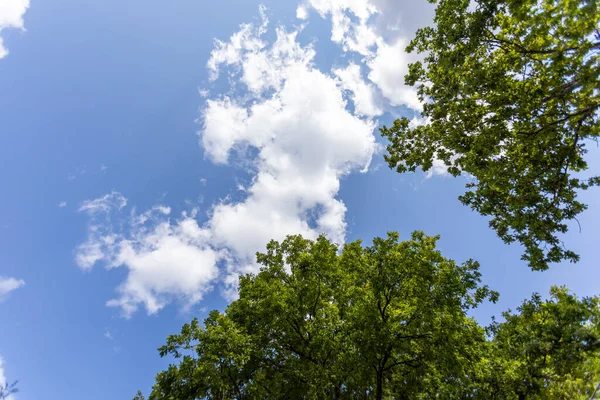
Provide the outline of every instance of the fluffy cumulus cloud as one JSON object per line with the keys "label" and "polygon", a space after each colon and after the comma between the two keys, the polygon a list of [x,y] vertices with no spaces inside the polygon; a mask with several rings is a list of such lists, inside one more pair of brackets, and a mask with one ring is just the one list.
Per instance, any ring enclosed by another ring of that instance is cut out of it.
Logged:
{"label": "fluffy cumulus cloud", "polygon": [[355,107],[355,111],[357,114],[369,117],[375,117],[382,114],[383,112],[382,108],[378,105],[377,97],[374,86],[364,81],[361,72],[361,68],[358,64],[351,63],[346,67],[333,70],[334,74],[339,78],[342,88],[349,91]]}
{"label": "fluffy cumulus cloud", "polygon": [[108,269],[123,268],[127,269],[127,277],[117,289],[117,297],[108,301],[106,305],[120,308],[126,318],[131,316],[142,304],[149,314],[154,314],[176,298],[187,306],[197,303],[210,288],[212,283],[218,275],[217,264],[218,255],[208,244],[208,231],[199,227],[194,213],[185,213],[174,219],[170,218],[171,208],[164,206],[156,206],[140,215],[133,210],[128,213],[123,212],[128,202],[119,192],[113,192],[98,199],[84,202],[79,210],[89,215],[88,239],[75,250],[75,261],[83,270],[88,270],[98,263],[104,264]]}
{"label": "fluffy cumulus cloud", "polygon": [[[259,27],[251,29],[246,25],[241,30],[249,43],[264,43],[260,45],[246,45],[236,42],[240,33],[233,35],[229,43],[221,44],[213,53],[207,65],[215,72],[224,67],[246,87],[248,93],[237,98],[224,97],[208,101],[204,113],[204,126],[200,134],[201,142],[208,156],[218,163],[227,163],[233,154],[248,154],[243,150],[249,146],[257,150],[255,158],[251,160],[257,171],[248,189],[246,199],[237,203],[221,203],[216,206],[207,226],[213,234],[213,245],[230,249],[240,266],[252,262],[256,251],[263,248],[270,239],[282,240],[286,235],[298,233],[313,238],[323,232],[338,243],[344,240],[346,224],[344,219],[346,208],[342,201],[336,198],[340,184],[340,178],[351,171],[365,169],[370,162],[375,146],[374,123],[349,112],[343,94],[345,80],[318,70],[313,65],[314,49],[310,46],[301,47],[296,40],[297,31],[289,32],[281,27],[277,28],[275,42],[267,46],[261,39],[267,23],[265,17]],[[235,58],[223,57],[222,50],[233,45],[240,49]],[[365,108],[371,116],[376,112],[371,104],[356,103],[361,109]],[[356,82],[360,89],[365,89],[366,84],[357,75]]]}
{"label": "fluffy cumulus cloud", "polygon": [[341,179],[347,174],[366,170],[377,147],[374,132],[378,123],[375,118],[400,104],[419,111],[420,104],[414,92],[402,85],[408,59],[404,51],[406,41],[402,36],[384,37],[379,29],[382,0],[305,0],[298,8],[297,17],[306,21],[314,16],[332,19],[332,40],[345,52],[355,52],[362,58],[339,65],[331,71],[321,71],[314,63],[316,51],[312,44],[304,45],[297,40],[303,28],[288,29],[270,25],[265,8],[260,8],[260,22],[244,24],[228,40],[216,40],[207,65],[211,86],[203,91],[205,99],[200,120],[199,142],[207,158],[217,164],[243,165],[253,176],[239,193],[244,197],[235,201],[228,198],[213,204],[207,217],[201,223],[194,212],[172,217],[170,208],[160,205],[140,214],[128,208],[126,198],[116,192],[82,203],[80,211],[89,215],[88,239],[76,249],[75,260],[82,269],[90,269],[99,263],[109,269],[126,268],[127,276],[117,289],[117,296],[106,304],[120,308],[127,317],[141,307],[153,314],[176,299],[188,306],[196,303],[217,284],[228,299],[235,295],[238,275],[256,270],[255,253],[262,250],[270,239],[281,240],[291,233],[315,239],[321,233],[342,244],[346,233],[346,206],[338,196]]}
{"label": "fluffy cumulus cloud", "polygon": [[369,55],[377,40],[377,35],[371,22],[372,16],[378,12],[376,6],[367,0],[308,0],[303,2],[298,6],[297,13],[297,17],[304,20],[308,19],[310,14],[310,9],[314,9],[322,18],[331,17],[332,29],[331,40],[341,45],[345,51],[352,51],[364,55]]}
{"label": "fluffy cumulus cloud", "polygon": [[[1,36],[3,30],[11,28],[24,30],[24,22],[23,17],[29,6],[29,0],[0,0],[0,34]],[[0,59],[7,55],[8,51],[4,45],[2,35],[0,38]]]}
{"label": "fluffy cumulus cloud", "polygon": [[[109,268],[127,268],[128,276],[117,289],[118,296],[106,304],[120,307],[127,317],[142,306],[150,313],[156,312],[170,302],[179,298],[189,305],[197,302],[219,281],[227,298],[234,294],[238,275],[255,270],[255,255],[270,239],[283,240],[287,234],[300,234],[313,239],[323,232],[336,242],[344,242],[346,205],[337,197],[341,178],[350,172],[366,170],[376,147],[374,133],[376,123],[370,118],[380,112],[374,102],[371,86],[363,81],[359,67],[354,64],[331,73],[318,70],[314,65],[315,50],[311,45],[303,46],[297,42],[298,31],[275,26],[275,39],[269,42],[263,38],[269,27],[265,10],[261,9],[262,20],[257,24],[245,24],[226,41],[217,41],[207,65],[212,81],[225,75],[230,85],[238,90],[225,90],[228,94],[207,99],[202,112],[202,128],[198,136],[206,155],[216,164],[229,164],[234,159],[244,158],[244,165],[250,165],[254,175],[244,191],[244,198],[236,202],[225,200],[213,205],[209,218],[200,225],[193,212],[172,220],[168,207],[157,207],[143,214],[127,213],[127,200],[116,192],[82,203],[80,211],[89,215],[88,239],[77,248],[74,259],[83,270],[100,263]],[[351,112],[345,93],[350,93],[356,112]]]}
{"label": "fluffy cumulus cloud", "polygon": [[396,39],[392,45],[380,40],[375,56],[368,60],[367,64],[370,70],[368,77],[381,91],[384,97],[388,99],[393,106],[399,106],[403,105],[417,111],[421,111],[422,107],[415,88],[404,85],[404,77],[408,72],[408,65],[411,61],[409,55],[405,52],[405,48],[408,43],[405,38],[400,37]]}
{"label": "fluffy cumulus cloud", "polygon": [[2,301],[8,294],[17,289],[24,286],[25,282],[23,280],[17,279],[10,277],[4,277],[0,276],[0,301]]}
{"label": "fluffy cumulus cloud", "polygon": [[[431,16],[431,7],[421,6],[415,3],[413,7],[403,2],[393,2],[389,0],[306,0],[297,8],[297,18],[308,19],[310,15],[310,9],[314,10],[323,18],[331,17],[332,31],[332,41],[341,45],[345,51],[351,51],[363,56],[362,62],[368,70],[368,78],[379,90],[382,95],[389,102],[389,106],[405,106],[419,112],[422,106],[415,89],[404,85],[404,77],[408,71],[407,64],[416,60],[416,56],[407,54],[405,50],[410,37],[418,27],[424,26]],[[346,79],[350,81],[355,70],[346,70]],[[380,105],[370,108],[374,114],[379,114]],[[365,88],[360,88],[363,94],[369,93]]]}

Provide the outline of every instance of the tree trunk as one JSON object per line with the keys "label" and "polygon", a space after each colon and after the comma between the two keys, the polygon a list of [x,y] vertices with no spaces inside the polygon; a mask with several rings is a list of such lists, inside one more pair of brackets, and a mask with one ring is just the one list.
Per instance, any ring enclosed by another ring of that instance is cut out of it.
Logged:
{"label": "tree trunk", "polygon": [[376,381],[376,400],[382,400],[383,398],[383,371],[379,371],[377,372]]}
{"label": "tree trunk", "polygon": [[341,399],[341,382],[338,382],[335,387],[334,392],[334,398],[337,400],[337,399]]}

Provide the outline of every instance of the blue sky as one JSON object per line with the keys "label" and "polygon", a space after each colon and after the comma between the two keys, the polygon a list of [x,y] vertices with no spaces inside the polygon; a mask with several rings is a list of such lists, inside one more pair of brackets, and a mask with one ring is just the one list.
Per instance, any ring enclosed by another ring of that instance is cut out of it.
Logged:
{"label": "blue sky", "polygon": [[[471,257],[481,262],[484,281],[502,294],[498,304],[481,306],[474,314],[483,324],[506,308],[513,308],[534,291],[546,293],[552,284],[566,285],[579,295],[597,295],[598,272],[595,253],[600,235],[600,201],[596,190],[581,195],[590,207],[566,236],[564,242],[582,255],[581,263],[554,265],[550,271],[532,273],[520,259],[521,247],[504,245],[487,226],[487,221],[457,202],[467,180],[447,177],[440,165],[430,174],[397,175],[383,164],[377,127],[402,115],[418,117],[418,104],[411,89],[403,86],[402,77],[411,58],[401,50],[416,27],[429,23],[432,11],[424,1],[247,1],[148,1],[0,0],[0,179],[0,358],[0,381],[20,379],[18,400],[57,399],[130,399],[139,388],[148,392],[155,374],[170,361],[159,358],[156,348],[194,316],[203,317],[209,309],[224,307],[234,294],[237,275],[254,269],[252,254],[272,238],[279,239],[290,232],[313,236],[323,231],[339,242],[385,235],[386,231],[397,230],[406,238],[415,229],[442,236],[439,246],[446,256],[462,261]],[[590,145],[591,173],[600,173],[600,150]]]}

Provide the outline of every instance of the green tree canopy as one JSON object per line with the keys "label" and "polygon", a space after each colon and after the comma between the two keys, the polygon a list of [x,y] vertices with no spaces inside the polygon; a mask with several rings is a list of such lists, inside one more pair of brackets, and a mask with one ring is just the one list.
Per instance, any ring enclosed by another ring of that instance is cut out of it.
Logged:
{"label": "green tree canopy", "polygon": [[[460,265],[442,256],[436,248],[436,239],[415,231],[410,240],[401,242],[394,232],[385,239],[375,239],[372,246],[364,247],[359,241],[345,245],[341,251],[323,236],[314,242],[294,235],[280,243],[274,241],[257,258],[262,267],[259,273],[240,277],[239,300],[231,303],[223,313],[212,311],[202,326],[197,319],[183,326],[181,334],[169,336],[159,354],[173,356],[178,362],[157,375],[149,400],[246,399],[430,399],[480,398],[517,399],[521,390],[532,396],[544,393],[543,378],[566,384],[569,376],[580,380],[576,387],[583,393],[589,393],[597,376],[598,353],[594,343],[598,333],[598,299],[580,300],[557,288],[554,300],[544,303],[537,297],[523,305],[517,315],[505,314],[506,323],[492,325],[487,338],[485,330],[467,315],[468,311],[487,299],[495,301],[498,295],[481,284],[477,263],[471,260]],[[539,360],[545,354],[548,365]],[[533,332],[543,332],[539,338]]]}
{"label": "green tree canopy", "polygon": [[518,314],[503,312],[504,322],[492,324],[488,329],[493,338],[485,358],[481,362],[480,366],[483,370],[483,378],[479,385],[485,395],[480,398],[489,399],[556,399],[589,399],[600,376],[600,303],[597,297],[579,299],[568,292],[566,288],[552,287],[550,299],[544,302],[539,295],[535,294],[518,308]]}
{"label": "green tree canopy", "polygon": [[464,173],[474,177],[461,201],[483,215],[491,217],[490,225],[506,243],[519,241],[526,248],[523,257],[535,271],[547,269],[549,263],[564,260],[577,261],[580,257],[561,243],[560,234],[568,230],[568,223],[587,207],[576,199],[578,191],[600,184],[600,177],[584,178],[578,172],[586,170],[586,145],[590,140],[597,141],[600,131],[598,121],[600,106],[600,34],[598,30],[600,19],[599,2],[595,0],[439,0],[433,26],[419,30],[407,50],[425,53],[424,61],[410,64],[405,83],[416,87],[424,104],[422,115],[425,123],[415,127],[405,118],[396,120],[393,126],[380,129],[389,140],[387,163],[400,172],[431,169],[434,159],[442,160],[454,176]]}
{"label": "green tree canopy", "polygon": [[360,242],[348,243],[339,254],[338,248],[323,237],[314,242],[295,235],[280,243],[271,241],[265,254],[258,254],[257,260],[263,267],[257,275],[248,275],[240,278],[239,299],[230,304],[224,314],[213,310],[201,328],[197,320],[184,326],[180,335],[170,336],[160,353],[173,355],[182,361],[159,374],[150,400],[291,398],[417,398],[411,393],[433,394],[439,391],[452,393],[460,388],[465,372],[478,358],[479,348],[485,344],[485,332],[465,312],[489,297],[497,296],[481,283],[477,262],[468,261],[460,265],[443,257],[435,248],[437,238],[416,231],[409,241],[399,242],[395,232],[386,239],[375,239],[372,247],[363,247]]}

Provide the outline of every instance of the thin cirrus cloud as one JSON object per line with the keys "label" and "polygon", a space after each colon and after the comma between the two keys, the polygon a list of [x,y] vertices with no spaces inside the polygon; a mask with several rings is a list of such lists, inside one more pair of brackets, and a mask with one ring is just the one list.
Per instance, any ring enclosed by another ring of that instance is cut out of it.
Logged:
{"label": "thin cirrus cloud", "polygon": [[[24,30],[24,21],[23,17],[29,6],[29,0],[2,0],[0,3],[0,35],[1,35],[3,30],[12,28],[15,29]],[[0,38],[0,59],[1,59],[9,54],[9,50],[5,47],[2,36]]]}
{"label": "thin cirrus cloud", "polygon": [[[117,296],[106,304],[120,308],[124,316],[129,317],[142,306],[151,315],[175,300],[187,307],[197,303],[218,284],[227,300],[235,297],[238,275],[256,270],[255,255],[270,239],[280,240],[290,233],[314,238],[323,233],[338,243],[344,242],[346,230],[346,206],[338,196],[341,179],[348,174],[367,170],[377,146],[375,139],[376,118],[388,107],[380,99],[418,109],[419,105],[408,95],[382,90],[381,86],[397,84],[398,77],[380,67],[379,60],[388,61],[387,43],[378,33],[376,22],[371,17],[381,12],[376,6],[366,1],[352,1],[348,7],[339,2],[313,0],[300,6],[297,15],[304,20],[310,17],[313,7],[320,16],[332,19],[332,40],[344,49],[366,57],[358,63],[351,63],[331,71],[322,71],[314,64],[316,50],[312,44],[302,45],[296,40],[302,28],[271,27],[264,7],[260,8],[261,22],[244,24],[227,40],[216,40],[207,65],[211,82],[223,79],[232,86],[219,95],[206,97],[200,120],[202,127],[198,135],[206,156],[216,164],[239,164],[231,160],[244,159],[244,165],[251,165],[254,176],[243,192],[245,197],[239,201],[223,200],[212,205],[208,219],[200,224],[195,211],[173,218],[168,207],[158,206],[142,214],[127,211],[127,199],[117,191],[83,203],[79,210],[89,215],[88,238],[75,251],[75,262],[83,269],[90,269],[102,263],[108,268],[127,268],[127,278],[116,288]],[[275,31],[274,39],[267,41],[267,32]],[[396,37],[391,46],[398,46]]]}

